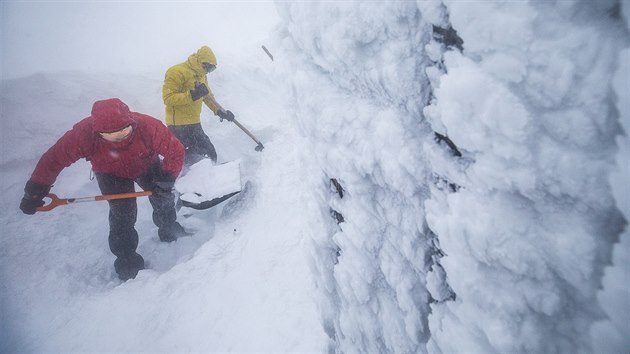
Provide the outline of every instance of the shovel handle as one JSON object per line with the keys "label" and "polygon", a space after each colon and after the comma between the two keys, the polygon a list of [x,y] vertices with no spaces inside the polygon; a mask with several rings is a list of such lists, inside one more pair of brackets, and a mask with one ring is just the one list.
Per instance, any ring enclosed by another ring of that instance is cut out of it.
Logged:
{"label": "shovel handle", "polygon": [[94,196],[93,197],[75,198],[59,198],[55,193],[49,193],[46,197],[51,199],[51,202],[35,209],[38,211],[49,211],[59,206],[64,205],[81,202],[99,201],[106,200],[124,199],[131,198],[147,196],[153,195],[151,191],[144,191],[142,192],[135,192],[115,194]]}
{"label": "shovel handle", "polygon": [[105,195],[95,196],[94,199],[95,201],[108,200],[123,199],[140,197],[153,195],[151,191],[143,191],[141,192],[135,192],[125,193],[115,194]]}

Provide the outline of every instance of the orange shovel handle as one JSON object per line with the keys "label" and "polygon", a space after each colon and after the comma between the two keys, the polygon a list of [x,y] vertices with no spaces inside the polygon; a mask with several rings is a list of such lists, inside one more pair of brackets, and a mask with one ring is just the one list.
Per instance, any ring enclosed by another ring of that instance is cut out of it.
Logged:
{"label": "orange shovel handle", "polygon": [[85,202],[107,200],[123,199],[140,197],[153,195],[151,191],[144,191],[142,192],[137,192],[125,193],[106,195],[102,195],[90,197],[78,198],[65,198],[67,199],[59,198],[55,193],[49,193],[46,197],[51,199],[51,202],[35,209],[38,211],[50,211],[58,206],[70,204],[80,202]]}

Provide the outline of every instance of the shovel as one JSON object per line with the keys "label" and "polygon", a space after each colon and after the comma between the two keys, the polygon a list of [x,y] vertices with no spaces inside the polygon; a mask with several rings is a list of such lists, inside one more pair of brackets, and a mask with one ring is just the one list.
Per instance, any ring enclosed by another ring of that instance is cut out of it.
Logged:
{"label": "shovel", "polygon": [[142,192],[136,192],[116,194],[94,196],[90,197],[74,198],[69,198],[65,199],[59,198],[55,193],[49,193],[46,197],[51,199],[51,202],[35,209],[38,211],[50,211],[58,206],[65,205],[82,202],[100,201],[107,200],[123,199],[140,197],[153,195],[151,191],[144,191]]}

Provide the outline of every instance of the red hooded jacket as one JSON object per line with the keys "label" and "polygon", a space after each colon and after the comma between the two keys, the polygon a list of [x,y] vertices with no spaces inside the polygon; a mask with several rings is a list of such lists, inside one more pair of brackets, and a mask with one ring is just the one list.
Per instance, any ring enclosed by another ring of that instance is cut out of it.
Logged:
{"label": "red hooded jacket", "polygon": [[[80,121],[60,138],[48,151],[43,154],[31,176],[32,182],[44,185],[52,185],[62,170],[81,158],[85,158],[90,161],[95,172],[112,174],[119,177],[130,179],[136,179],[148,171],[149,167],[159,159],[159,155],[163,156],[163,170],[177,177],[181,171],[183,164],[185,152],[184,147],[162,122],[150,116],[135,112],[130,112],[128,107],[121,100],[115,98],[94,102],[91,116]],[[100,137],[99,132],[112,132],[123,128],[129,125],[133,125],[133,131],[128,138],[120,142],[110,142]]]}

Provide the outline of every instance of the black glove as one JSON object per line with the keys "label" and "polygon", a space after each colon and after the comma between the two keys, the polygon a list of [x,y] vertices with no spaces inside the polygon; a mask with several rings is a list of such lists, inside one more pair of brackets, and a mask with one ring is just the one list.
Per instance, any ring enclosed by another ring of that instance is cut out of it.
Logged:
{"label": "black glove", "polygon": [[228,111],[219,110],[217,113],[217,114],[220,118],[222,122],[224,119],[228,121],[233,122],[235,117],[233,113],[231,111],[227,110]]}
{"label": "black glove", "polygon": [[194,90],[190,90],[191,96],[193,101],[195,101],[209,94],[209,91],[206,85],[202,83],[197,83]]}
{"label": "black glove", "polygon": [[30,180],[26,184],[24,190],[25,193],[22,199],[20,204],[20,208],[25,214],[32,215],[36,212],[36,208],[45,205],[43,198],[47,196],[52,186],[48,186],[35,183]]}
{"label": "black glove", "polygon": [[154,180],[155,186],[155,192],[160,193],[160,192],[165,193],[170,193],[174,186],[176,178],[170,173],[164,171],[160,171],[160,173],[156,176]]}

